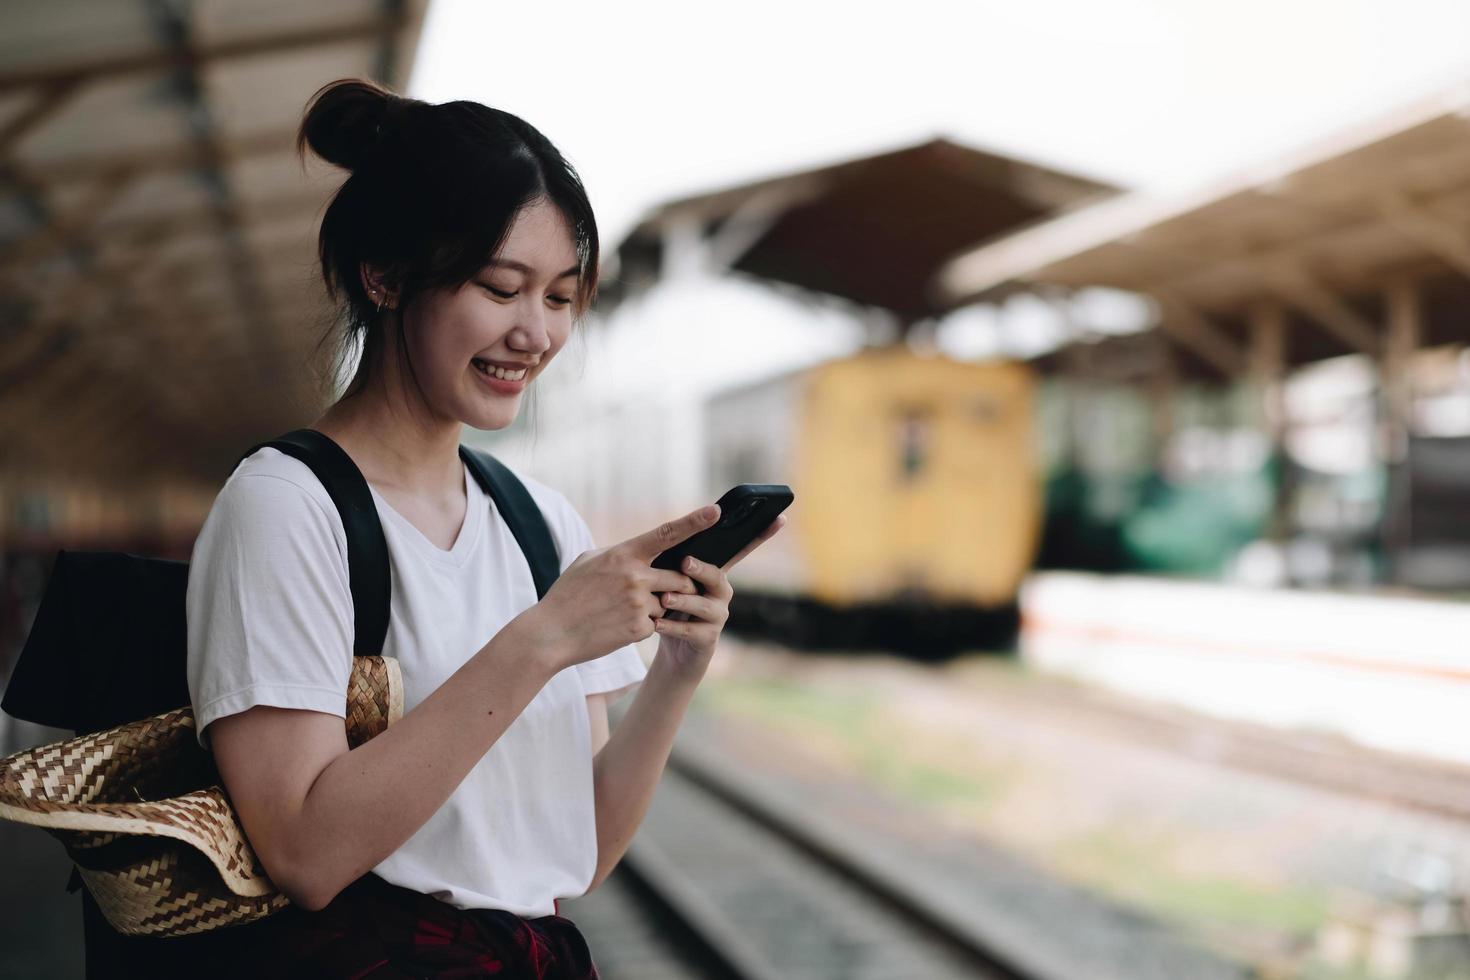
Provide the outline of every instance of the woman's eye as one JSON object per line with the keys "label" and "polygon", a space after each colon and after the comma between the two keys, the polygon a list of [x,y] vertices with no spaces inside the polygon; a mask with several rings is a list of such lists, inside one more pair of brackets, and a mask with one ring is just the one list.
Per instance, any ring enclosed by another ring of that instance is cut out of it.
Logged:
{"label": "woman's eye", "polygon": [[494,287],[486,282],[480,282],[476,279],[475,284],[482,289],[487,289],[492,292],[503,300],[512,300],[520,294],[519,288],[514,291],[506,291],[506,289],[498,289]]}
{"label": "woman's eye", "polygon": [[[503,299],[513,299],[519,295],[519,290],[509,291],[499,289],[488,283],[479,283],[482,287],[497,297]],[[559,307],[567,306],[573,301],[568,297],[550,295],[546,297],[548,301]]]}

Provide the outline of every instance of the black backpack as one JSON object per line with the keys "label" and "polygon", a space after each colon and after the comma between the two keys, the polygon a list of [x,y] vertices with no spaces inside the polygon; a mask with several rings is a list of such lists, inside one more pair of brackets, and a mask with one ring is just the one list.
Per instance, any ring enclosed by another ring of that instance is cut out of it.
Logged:
{"label": "black backpack", "polygon": [[[120,553],[59,551],[31,629],[0,704],[12,717],[84,735],[187,705],[186,562]],[[323,484],[341,516],[347,537],[350,588],[354,610],[354,656],[380,655],[389,621],[391,588],[387,546],[368,484],[347,453],[322,432],[299,429],[250,448],[236,463],[267,446],[302,460]],[[85,890],[83,900],[89,978],[130,975],[126,963],[145,965],[153,976],[170,976],[171,963],[194,972],[205,958],[233,945],[247,942],[254,924],[171,940],[122,936],[111,929]],[[530,567],[539,600],[559,575],[559,556],[543,515],[520,480],[492,455],[460,445],[459,454],[512,531]],[[80,887],[80,877],[73,871],[69,891]]]}

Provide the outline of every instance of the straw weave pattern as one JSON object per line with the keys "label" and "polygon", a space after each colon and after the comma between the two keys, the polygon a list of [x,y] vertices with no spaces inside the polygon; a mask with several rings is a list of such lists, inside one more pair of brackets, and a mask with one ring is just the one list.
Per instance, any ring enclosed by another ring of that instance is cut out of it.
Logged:
{"label": "straw weave pattern", "polygon": [[[109,922],[121,933],[160,936],[186,935],[261,918],[289,904],[261,867],[221,786],[211,755],[197,744],[193,710],[182,708],[97,733],[0,758],[0,817],[41,827],[61,840]],[[402,683],[397,662],[389,657],[355,657],[347,692],[347,738],[353,748],[373,737],[402,715]]]}

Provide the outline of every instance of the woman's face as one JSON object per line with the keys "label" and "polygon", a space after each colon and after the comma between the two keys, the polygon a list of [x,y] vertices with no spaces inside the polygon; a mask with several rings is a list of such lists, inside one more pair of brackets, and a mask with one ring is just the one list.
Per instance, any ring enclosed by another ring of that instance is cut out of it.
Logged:
{"label": "woman's face", "polygon": [[524,208],[515,219],[497,259],[457,290],[427,290],[413,299],[402,314],[406,340],[430,412],[484,430],[498,430],[512,424],[519,410],[522,392],[546,367],[570,336],[579,265],[570,231],[560,211],[544,198]]}

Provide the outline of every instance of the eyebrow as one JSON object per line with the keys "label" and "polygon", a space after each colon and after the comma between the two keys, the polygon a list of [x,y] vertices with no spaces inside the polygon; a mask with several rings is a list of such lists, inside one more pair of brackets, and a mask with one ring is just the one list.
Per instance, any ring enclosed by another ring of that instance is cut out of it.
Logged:
{"label": "eyebrow", "polygon": [[[511,269],[529,275],[535,271],[523,263],[508,259],[497,259],[489,261],[488,265]],[[578,276],[581,270],[579,266],[573,266],[554,277],[557,279]]]}

